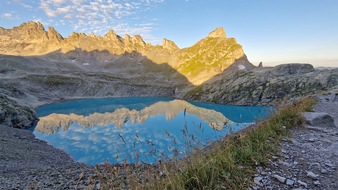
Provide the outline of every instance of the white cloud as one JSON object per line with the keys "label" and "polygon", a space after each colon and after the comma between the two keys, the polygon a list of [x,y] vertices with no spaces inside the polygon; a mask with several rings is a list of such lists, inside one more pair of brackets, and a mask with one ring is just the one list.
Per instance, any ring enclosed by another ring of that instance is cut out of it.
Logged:
{"label": "white cloud", "polygon": [[98,35],[102,35],[111,29],[115,30],[119,35],[128,34],[133,35],[138,34],[143,36],[147,40],[153,40],[150,34],[155,24],[149,22],[144,25],[139,25],[131,24],[127,18],[131,16],[139,17],[137,14],[152,8],[156,5],[165,1],[163,0],[69,0],[40,0],[40,7],[47,16],[51,18],[57,18],[53,20],[58,20],[56,24],[64,25],[68,23],[73,25],[73,29],[79,32],[89,33],[93,32]]}
{"label": "white cloud", "polygon": [[0,15],[0,17],[6,20],[13,20],[14,18],[12,14],[13,13],[4,13]]}
{"label": "white cloud", "polygon": [[[13,3],[17,4],[25,8],[29,9],[33,9],[33,6],[22,2],[21,0],[12,0],[12,4]],[[6,2],[9,4],[10,4],[10,2]]]}

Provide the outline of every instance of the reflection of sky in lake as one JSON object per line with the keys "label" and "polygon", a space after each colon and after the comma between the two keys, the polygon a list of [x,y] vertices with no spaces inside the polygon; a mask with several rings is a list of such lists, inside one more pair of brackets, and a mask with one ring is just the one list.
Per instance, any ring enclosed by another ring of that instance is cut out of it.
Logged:
{"label": "reflection of sky in lake", "polygon": [[[56,133],[43,133],[36,128],[34,133],[37,138],[45,140],[50,144],[66,152],[77,161],[92,165],[103,162],[106,158],[111,163],[120,163],[124,160],[130,163],[140,162],[155,163],[159,160],[170,160],[177,154],[178,158],[185,156],[193,149],[190,147],[201,147],[230,133],[230,130],[234,132],[239,130],[251,123],[256,121],[256,116],[260,116],[261,119],[267,116],[271,108],[267,107],[244,107],[217,105],[215,104],[190,103],[180,100],[182,107],[188,107],[185,114],[183,109],[174,114],[176,117],[168,119],[164,113],[149,115],[144,122],[131,122],[131,120],[125,119],[122,127],[118,128],[112,124],[106,124],[102,126],[95,124],[85,127],[76,122],[71,122],[66,129],[61,127],[56,126]],[[176,102],[171,99],[155,98],[115,98],[111,99],[92,99],[80,100],[44,106],[38,109],[39,117],[49,116],[53,113],[64,114],[76,113],[78,115],[89,115],[93,113],[112,113],[120,108],[124,107],[130,110],[137,110],[144,114],[141,110],[148,110],[147,113],[159,108],[152,105],[169,106],[171,102]],[[213,109],[220,113],[230,120],[221,130],[216,130],[210,127],[209,118],[207,122],[196,116],[206,113],[206,110]],[[167,104],[155,104],[161,101]],[[193,109],[196,111],[189,113]]]}

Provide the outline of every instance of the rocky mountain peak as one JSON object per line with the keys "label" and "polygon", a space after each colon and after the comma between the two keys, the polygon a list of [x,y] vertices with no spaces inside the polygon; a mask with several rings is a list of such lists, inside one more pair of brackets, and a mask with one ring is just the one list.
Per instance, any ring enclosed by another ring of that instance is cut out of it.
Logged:
{"label": "rocky mountain peak", "polygon": [[140,35],[136,35],[131,38],[131,39],[134,44],[137,44],[143,47],[147,46],[146,45],[146,43],[145,43]]}
{"label": "rocky mountain peak", "polygon": [[88,36],[91,37],[96,38],[96,35],[95,34],[91,32]]}
{"label": "rocky mountain peak", "polygon": [[13,28],[13,30],[18,32],[18,34],[24,34],[24,33],[28,34],[37,35],[46,32],[43,25],[39,22],[37,22],[29,21],[29,22],[21,24],[20,26],[16,27]]}
{"label": "rocky mountain peak", "polygon": [[105,39],[108,39],[114,41],[121,41],[121,37],[120,36],[116,34],[114,30],[109,30],[104,36]]}
{"label": "rocky mountain peak", "polygon": [[172,41],[165,38],[162,40],[162,44],[163,48],[168,49],[170,51],[174,51],[179,49],[179,47]]}
{"label": "rocky mountain peak", "polygon": [[48,31],[47,34],[49,39],[54,40],[60,41],[64,39],[63,38],[53,27],[48,27]]}
{"label": "rocky mountain peak", "polygon": [[209,33],[208,37],[213,38],[226,38],[226,34],[223,27],[219,27],[217,28],[213,31]]}
{"label": "rocky mountain peak", "polygon": [[28,27],[33,28],[40,29],[44,30],[44,28],[42,24],[38,21],[37,22],[33,21],[29,21],[26,23],[24,23],[19,26],[20,27]]}

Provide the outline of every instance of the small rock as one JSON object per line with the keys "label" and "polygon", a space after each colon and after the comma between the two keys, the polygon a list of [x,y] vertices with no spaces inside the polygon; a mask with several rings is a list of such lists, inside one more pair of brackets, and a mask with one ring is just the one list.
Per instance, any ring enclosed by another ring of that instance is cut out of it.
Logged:
{"label": "small rock", "polygon": [[317,186],[321,184],[318,180],[317,180],[313,182],[315,186],[316,184]]}
{"label": "small rock", "polygon": [[327,170],[322,168],[321,171],[322,174],[326,174],[328,171]]}
{"label": "small rock", "polygon": [[319,177],[317,175],[310,171],[307,171],[307,176],[313,179],[317,179]]}
{"label": "small rock", "polygon": [[302,150],[301,153],[305,153],[305,150]]}
{"label": "small rock", "polygon": [[299,180],[296,182],[305,187],[307,187],[307,183],[303,182]]}
{"label": "small rock", "polygon": [[274,156],[272,156],[273,161],[274,160],[278,159],[278,157]]}
{"label": "small rock", "polygon": [[254,180],[260,181],[264,178],[260,176],[259,176],[257,177],[255,177]]}
{"label": "small rock", "polygon": [[288,179],[286,180],[286,184],[291,186],[294,185],[294,180]]}
{"label": "small rock", "polygon": [[286,178],[278,175],[276,174],[272,176],[277,179],[279,182],[284,183],[286,182]]}
{"label": "small rock", "polygon": [[334,165],[329,163],[325,163],[325,165],[329,167],[334,168]]}
{"label": "small rock", "polygon": [[254,183],[259,186],[263,186],[262,185],[260,181],[264,178],[259,176],[254,178]]}
{"label": "small rock", "polygon": [[286,162],[281,163],[285,166],[290,167],[293,165],[287,162]]}
{"label": "small rock", "polygon": [[308,141],[311,142],[315,142],[317,140],[314,138],[309,138]]}
{"label": "small rock", "polygon": [[263,185],[259,182],[261,181],[254,180],[254,183],[259,186],[261,186]]}

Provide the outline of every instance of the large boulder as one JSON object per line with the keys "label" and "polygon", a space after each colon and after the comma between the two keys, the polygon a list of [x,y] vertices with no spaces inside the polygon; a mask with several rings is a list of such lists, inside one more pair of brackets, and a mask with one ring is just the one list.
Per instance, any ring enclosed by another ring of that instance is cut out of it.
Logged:
{"label": "large boulder", "polygon": [[307,124],[314,126],[329,127],[336,127],[334,121],[334,119],[329,114],[321,112],[305,112],[302,114],[305,119],[306,119]]}
{"label": "large boulder", "polygon": [[279,65],[275,67],[271,70],[271,74],[275,75],[276,76],[282,76],[293,75],[298,74],[298,75],[312,72],[315,70],[313,66],[310,64],[301,64],[295,63],[297,64],[285,64]]}

